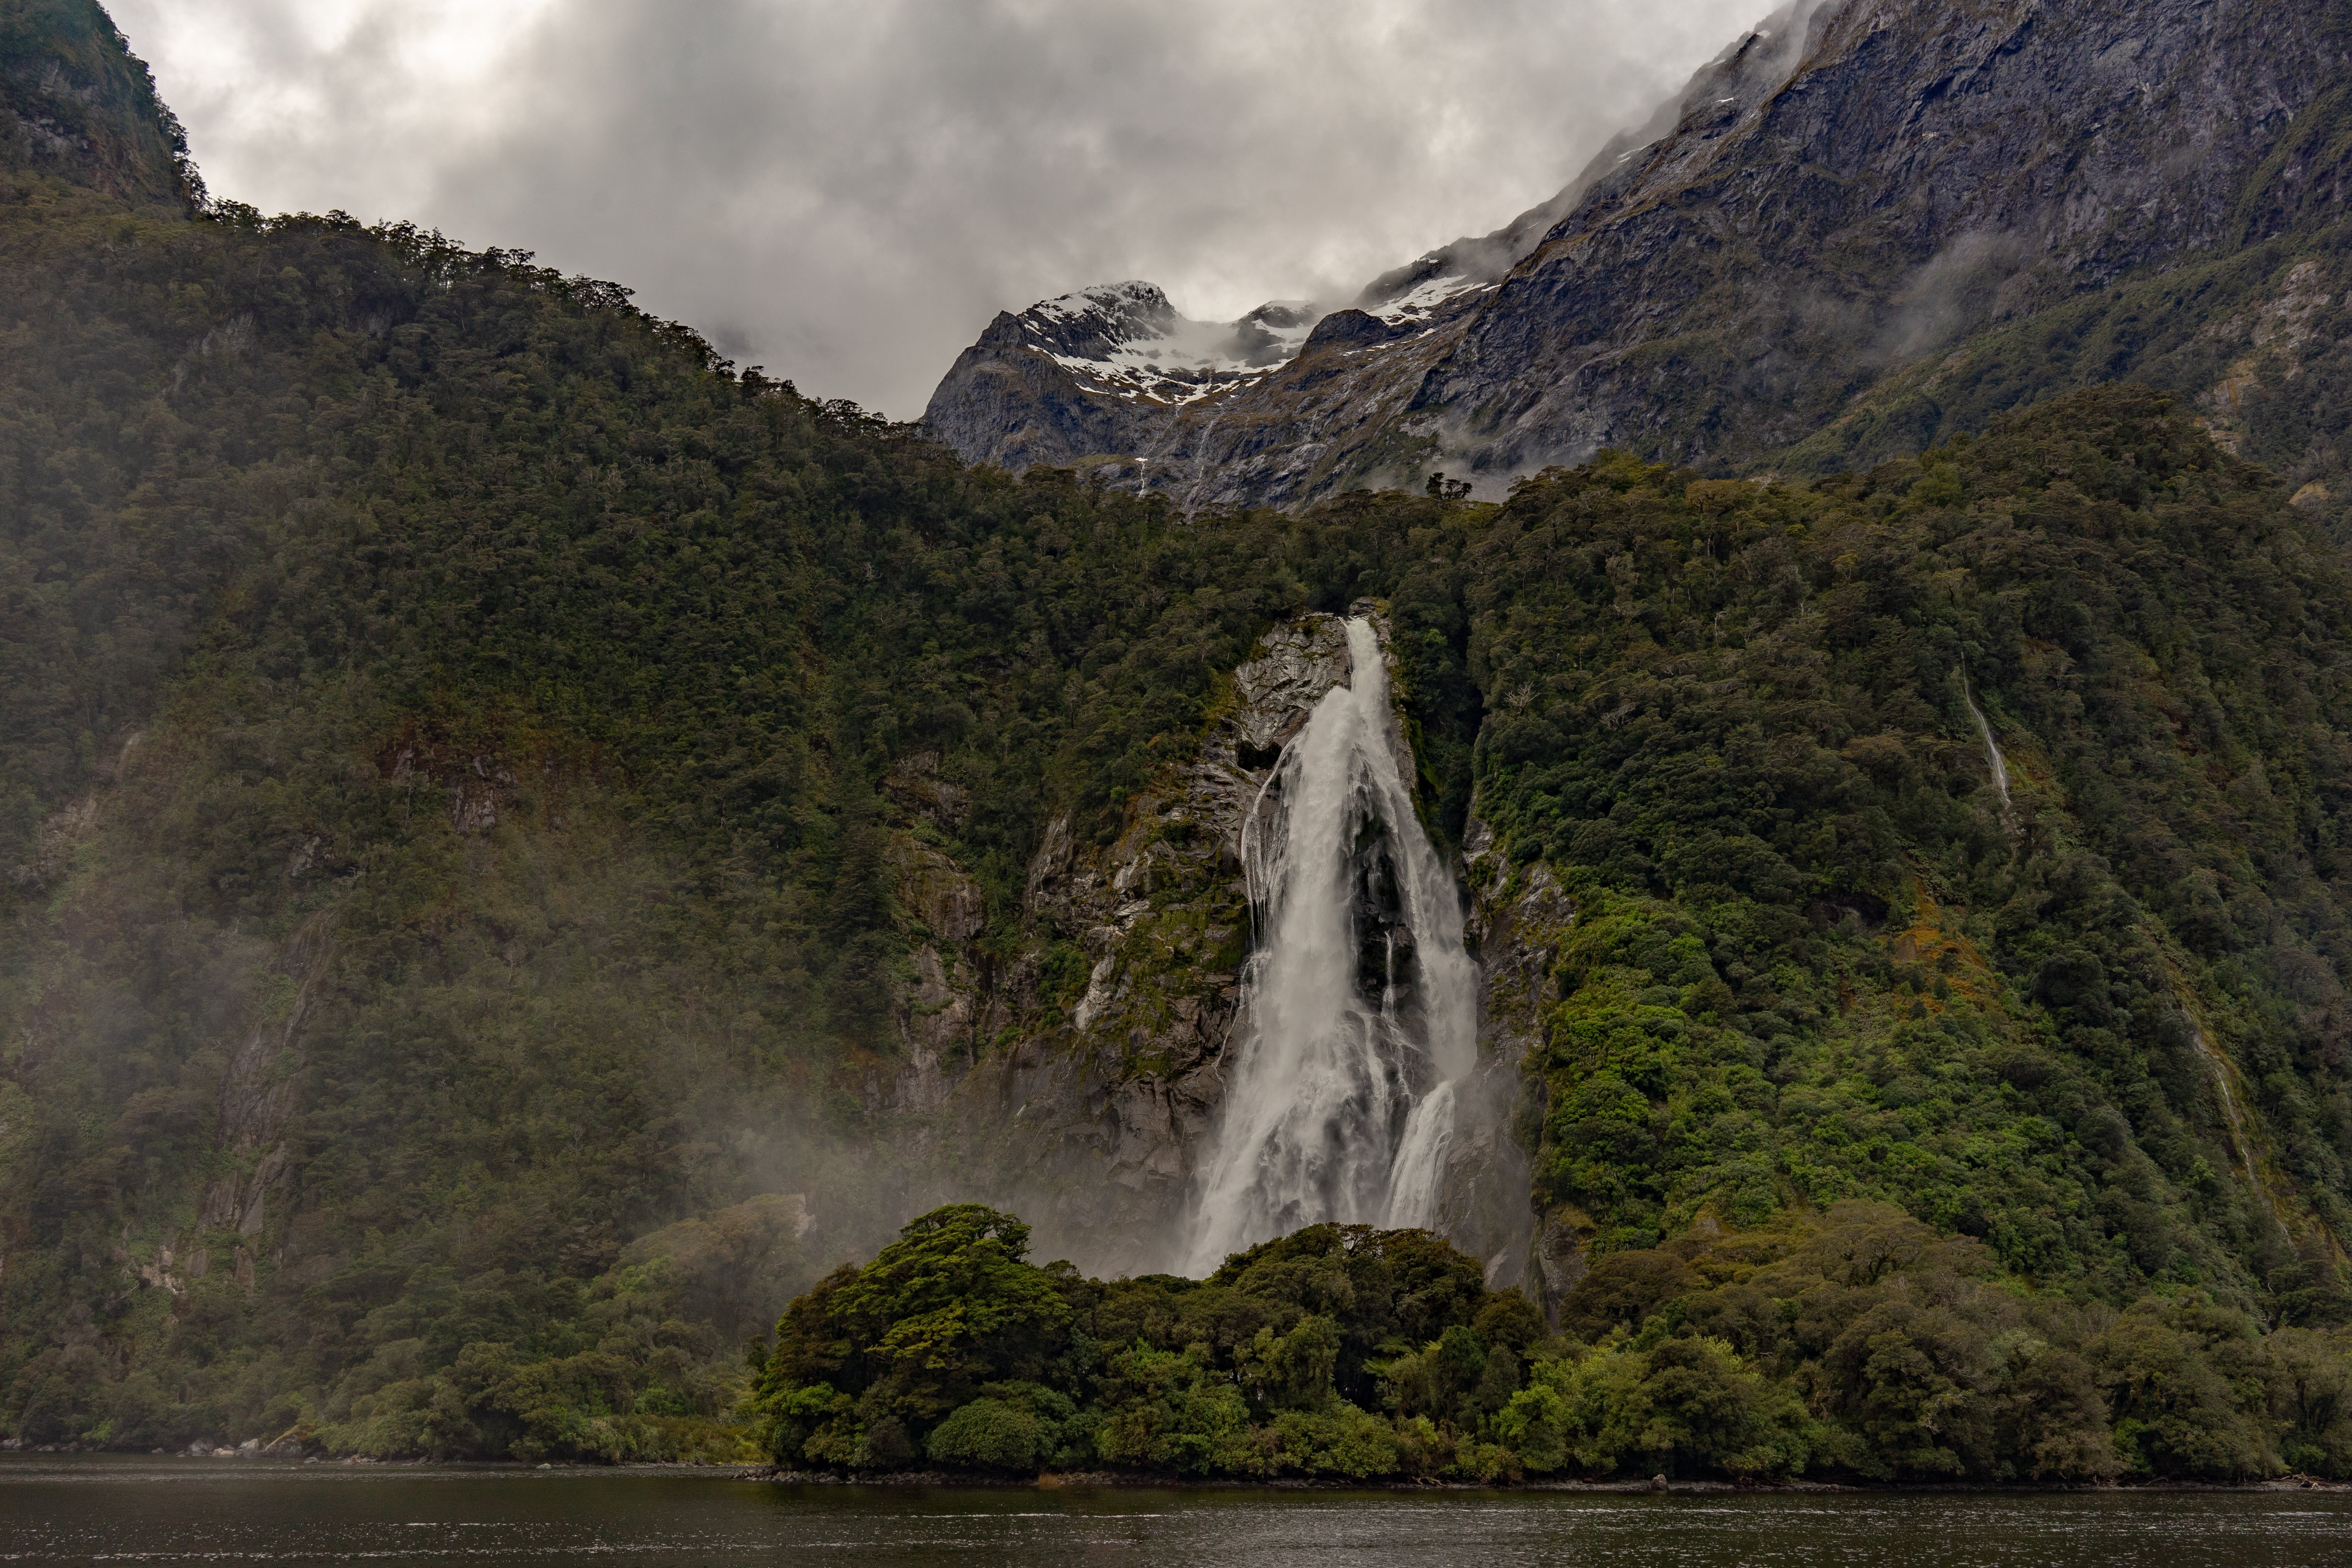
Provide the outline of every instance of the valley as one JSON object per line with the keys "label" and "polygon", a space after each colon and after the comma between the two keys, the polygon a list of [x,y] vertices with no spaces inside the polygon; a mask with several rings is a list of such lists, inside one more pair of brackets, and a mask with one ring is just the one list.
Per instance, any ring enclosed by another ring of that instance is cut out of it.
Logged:
{"label": "valley", "polygon": [[1231,323],[1192,322],[1150,284],[1090,288],[997,320],[913,426],[801,391],[603,283],[401,224],[262,212],[206,193],[142,66],[90,0],[0,5],[0,1442],[20,1448],[779,1466],[789,1471],[1514,1484],[1570,1477],[2099,1484],[2352,1477],[2352,583],[2338,512],[2352,283],[2337,257],[2346,7],[1852,0],[1777,18],[1553,201],[1381,279],[1346,310],[1279,300]]}

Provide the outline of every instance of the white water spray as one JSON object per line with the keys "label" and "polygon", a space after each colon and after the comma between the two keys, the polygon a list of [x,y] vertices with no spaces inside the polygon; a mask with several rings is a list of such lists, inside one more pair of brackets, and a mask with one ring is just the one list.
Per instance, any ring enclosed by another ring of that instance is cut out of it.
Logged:
{"label": "white water spray", "polygon": [[1347,621],[1352,684],[1328,692],[1282,756],[1243,828],[1242,857],[1261,936],[1244,974],[1236,1056],[1217,1142],[1197,1191],[1187,1271],[1205,1275],[1232,1252],[1309,1224],[1332,1221],[1409,1227],[1432,1222],[1455,1121],[1454,1082],[1475,1068],[1476,972],[1463,945],[1461,908],[1452,879],[1422,829],[1398,763],[1385,666],[1369,622]]}

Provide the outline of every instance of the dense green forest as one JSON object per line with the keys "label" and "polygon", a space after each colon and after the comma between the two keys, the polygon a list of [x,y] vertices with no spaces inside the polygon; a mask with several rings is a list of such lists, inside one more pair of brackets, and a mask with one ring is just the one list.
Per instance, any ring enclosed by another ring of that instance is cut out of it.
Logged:
{"label": "dense green forest", "polygon": [[1160,1276],[1105,1283],[1025,1261],[1026,1227],[1012,1216],[971,1205],[924,1215],[865,1268],[845,1265],[790,1307],[758,1361],[754,1410],[762,1443],[782,1465],[883,1470],[922,1466],[1009,1474],[1112,1467],[1181,1477],[1451,1479],[1490,1483],[1559,1474],[1768,1479],[1812,1473],[1881,1479],[2107,1482],[2121,1478],[2246,1479],[2290,1468],[2338,1476],[2352,1468],[2352,1333],[2260,1326],[2200,1289],[2147,1298],[2122,1312],[2021,1287],[1978,1241],[1945,1236],[1891,1205],[1849,1201],[1751,1228],[1607,1254],[1561,1304],[1557,1331],[1518,1290],[1488,1291],[1479,1264],[1426,1232],[1320,1225],[1234,1255],[1206,1281]]}
{"label": "dense green forest", "polygon": [[[908,430],[731,364],[617,289],[411,228],[208,203],[144,74],[88,0],[0,1],[0,1438],[142,1448],[277,1436],[345,1454],[773,1458],[805,1466],[1490,1478],[1619,1471],[2011,1479],[2352,1473],[2343,1238],[2352,1222],[2352,944],[2340,825],[2352,782],[2352,582],[2320,527],[2151,390],[2084,391],[1865,471],[1778,484],[1707,479],[1610,454],[1476,504],[1447,490],[1352,492],[1301,514],[1186,515],[1066,471],[969,468]],[[1548,1303],[1486,1291],[1479,1268],[1430,1236],[1317,1228],[1239,1256],[1210,1280],[1096,1281],[1026,1260],[1017,1220],[927,1204],[884,1093],[916,928],[899,880],[909,843],[944,854],[982,890],[977,963],[1078,986],[1020,894],[1050,820],[1107,843],[1216,717],[1233,669],[1283,616],[1385,602],[1429,819],[1445,843],[1491,828],[1493,897],[1549,876],[1576,900],[1520,1110],[1538,1208],[1585,1271]],[[946,784],[970,804],[947,826],[905,806],[910,779]]]}
{"label": "dense green forest", "polygon": [[[32,165],[0,186],[0,447],[7,531],[0,601],[0,850],[7,1072],[0,1081],[2,1379],[19,1434],[133,1444],[343,1419],[356,1398],[488,1341],[542,1361],[625,1339],[637,1392],[733,1350],[751,1321],[697,1308],[718,1297],[771,1310],[819,1268],[753,1199],[789,1189],[834,1218],[822,1245],[854,1252],[866,1213],[887,1238],[899,1174],[871,1146],[866,1065],[886,1052],[902,939],[885,774],[919,753],[975,802],[950,850],[991,896],[991,943],[1017,944],[1012,900],[1049,803],[1106,824],[1278,611],[1352,592],[1360,565],[1300,527],[1203,523],[1062,475],[976,472],[872,417],[729,366],[690,332],[633,310],[624,291],[400,227],[122,198]],[[673,1220],[718,1212],[657,1258],[624,1251]]]}
{"label": "dense green forest", "polygon": [[[1487,689],[1508,694],[1481,737],[1481,804],[1519,857],[1543,855],[1590,898],[1561,960],[1543,1185],[1641,1245],[1716,1201],[1729,1217],[1770,1213],[1775,1170],[1817,1203],[1848,1194],[1858,1154],[1877,1189],[1939,1225],[1984,1237],[2010,1268],[2122,1292],[2144,1280],[2299,1278],[2329,1279],[2346,1215],[2342,862],[2345,691],[2334,664],[2351,606],[2343,561],[2260,472],[2231,460],[2156,395],[2126,390],[2076,395],[1915,460],[1792,491],[1702,483],[1609,464],[1526,488],[1465,552],[1510,593],[1475,634]],[[2008,753],[2008,799],[1993,787],[1971,700]],[[1636,1102],[1664,1098],[1679,1112],[1662,1140]],[[2259,1110],[2263,1135],[2228,1124],[2233,1102]]]}

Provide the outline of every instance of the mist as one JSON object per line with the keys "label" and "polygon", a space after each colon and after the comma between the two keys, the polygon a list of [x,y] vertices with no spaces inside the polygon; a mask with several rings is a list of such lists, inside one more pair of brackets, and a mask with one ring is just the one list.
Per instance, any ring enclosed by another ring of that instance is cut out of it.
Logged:
{"label": "mist", "polygon": [[1614,131],[1633,123],[1769,7],[1764,0],[1301,0],[1277,8],[1222,0],[1171,6],[1125,0],[717,0],[687,9],[640,0],[520,0],[495,8],[425,0],[115,0],[112,13],[184,122],[213,194],[262,207],[415,220],[471,244],[531,248],[543,264],[627,283],[646,310],[694,324],[729,354],[823,395],[913,417],[955,355],[996,313],[1094,282],[1148,278],[1193,319],[1228,320],[1272,297],[1344,300],[1376,274],[1462,234],[1485,233],[1556,191]]}

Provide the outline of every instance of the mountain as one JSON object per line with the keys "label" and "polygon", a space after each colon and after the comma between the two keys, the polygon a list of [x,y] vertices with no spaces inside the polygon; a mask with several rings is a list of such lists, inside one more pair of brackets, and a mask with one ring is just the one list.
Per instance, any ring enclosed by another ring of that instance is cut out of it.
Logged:
{"label": "mountain", "polygon": [[[2333,436],[2267,392],[2335,342],[2300,321],[2351,281],[2336,276],[2347,30],[2344,7],[2091,0],[1831,0],[1789,7],[1706,68],[1654,124],[1615,143],[1562,195],[1485,243],[1460,242],[1376,283],[1353,308],[1325,317],[1291,364],[1244,387],[1160,410],[1118,453],[1141,463],[1126,476],[1194,506],[1295,503],[1364,482],[1407,482],[1442,468],[1499,495],[1510,479],[1614,447],[1713,470],[1837,463],[1938,439],[2060,388],[2136,375],[2196,399],[2321,497],[2343,490]],[[1097,449],[1014,457],[984,416],[959,412],[952,376],[930,415],[946,439],[974,460],[1070,462]],[[2254,321],[2284,310],[2299,322],[2285,343],[2253,342]],[[1071,407],[1096,395],[1056,387]]]}
{"label": "mountain", "polygon": [[1092,288],[1034,305],[1016,316],[1003,311],[977,343],[964,353],[934,395],[927,421],[940,439],[956,447],[987,446],[992,461],[1017,468],[1089,453],[1114,455],[1136,449],[1142,433],[1159,413],[1256,382],[1295,355],[1318,314],[1308,301],[1272,301],[1229,324],[1199,323],[1181,318],[1156,285],[1132,281]]}
{"label": "mountain", "polygon": [[[1274,301],[1227,329],[1183,321],[1156,285],[1139,281],[1097,286],[998,317],[941,380],[920,423],[929,433],[971,460],[1021,469],[1034,464],[1082,466],[1138,488],[1167,489],[1197,500],[1211,478],[1180,433],[1202,421],[1222,424],[1223,410],[1248,405],[1250,418],[1268,417],[1241,394],[1264,384],[1314,345],[1327,382],[1333,375],[1330,354],[1430,335],[1491,294],[1510,266],[1534,247],[1591,184],[1639,143],[1636,137],[1618,137],[1586,174],[1553,198],[1491,234],[1457,239],[1371,281],[1349,309],[1330,313],[1307,301]],[[1179,377],[1133,373],[1147,353],[1185,370]],[[1339,368],[1348,386],[1381,387]],[[1236,495],[1221,474],[1216,496]],[[1336,322],[1331,333],[1316,330],[1328,316]]]}
{"label": "mountain", "polygon": [[[763,1459],[835,1469],[1086,1464],[1219,1474],[1485,1478],[1656,1464],[1683,1475],[2079,1479],[2351,1473],[2352,887],[2347,887],[2352,577],[2302,489],[2246,456],[2269,437],[2145,385],[2073,390],[1926,447],[1832,472],[1945,391],[1897,379],[1819,432],[1820,474],[1737,479],[1614,450],[1481,502],[1444,488],[1346,491],[1288,510],[1199,510],[1042,463],[1017,476],[722,358],[614,286],[400,226],[194,202],[140,68],[95,5],[9,9],[8,113],[60,125],[57,82],[131,84],[73,139],[0,146],[0,1443],[135,1448],[242,1443],[369,1457]],[[1346,359],[1344,310],[1269,371],[1301,317],[1201,329],[1130,287],[1013,322],[1099,383],[1171,403],[1203,364],[1265,386]],[[2298,303],[2210,342],[2264,375],[2334,306]],[[2034,332],[2189,275],[2185,266],[2047,308],[2008,331]],[[2045,374],[2035,339],[1991,336],[1970,384],[1989,408],[2003,365]],[[1541,249],[1416,341],[1433,343],[1503,307]],[[1399,302],[1493,263],[1494,247],[1388,284]]]}

